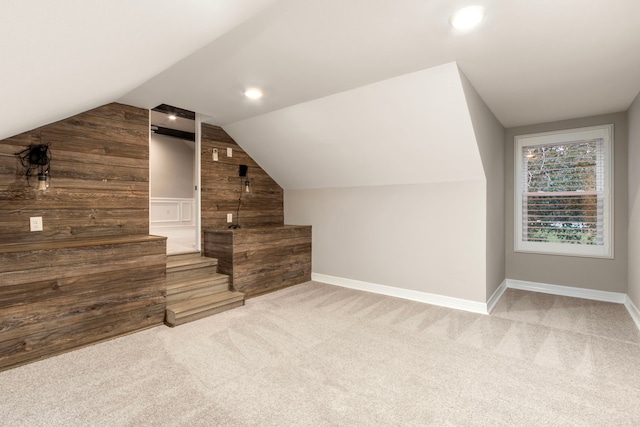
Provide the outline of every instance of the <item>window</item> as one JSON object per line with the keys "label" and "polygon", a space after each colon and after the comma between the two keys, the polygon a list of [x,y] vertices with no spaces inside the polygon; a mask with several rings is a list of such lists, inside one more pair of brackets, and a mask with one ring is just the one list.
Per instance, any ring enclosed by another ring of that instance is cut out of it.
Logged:
{"label": "window", "polygon": [[613,185],[612,181],[613,157],[613,125],[600,126],[518,136],[515,137],[515,251],[578,256],[613,258],[612,226],[613,210]]}

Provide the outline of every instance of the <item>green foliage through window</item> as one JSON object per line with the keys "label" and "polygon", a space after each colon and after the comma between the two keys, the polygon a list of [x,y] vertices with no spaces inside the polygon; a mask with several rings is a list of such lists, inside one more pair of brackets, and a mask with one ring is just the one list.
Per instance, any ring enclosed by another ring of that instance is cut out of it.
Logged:
{"label": "green foliage through window", "polygon": [[598,230],[602,217],[602,169],[603,141],[599,139],[547,145],[525,146],[522,153],[524,178],[523,209],[523,241],[592,245],[602,244],[602,232]]}

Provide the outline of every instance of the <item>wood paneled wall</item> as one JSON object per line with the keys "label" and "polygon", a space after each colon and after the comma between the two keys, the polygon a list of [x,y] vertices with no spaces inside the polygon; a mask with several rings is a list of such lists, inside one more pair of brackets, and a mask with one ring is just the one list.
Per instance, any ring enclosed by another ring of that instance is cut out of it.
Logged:
{"label": "wood paneled wall", "polygon": [[[161,323],[165,307],[165,239],[149,237],[149,114],[147,110],[114,103],[0,141],[0,370],[43,357]],[[244,228],[284,225],[283,190],[220,127],[202,125],[202,230],[228,230],[227,213],[233,213],[235,217],[242,184],[237,172],[240,164],[248,165],[251,193],[243,193],[239,224]],[[33,144],[51,144],[51,188],[42,194],[27,186],[23,168],[15,154]],[[31,216],[42,216],[44,228],[43,232],[30,232],[29,225]],[[219,149],[219,161],[214,162],[211,155],[213,147]],[[227,147],[233,148],[233,157],[226,157]]]}
{"label": "wood paneled wall", "polygon": [[[166,238],[149,237],[149,111],[114,103],[0,141],[0,370],[99,341],[163,323],[165,309]],[[42,194],[28,187],[22,166],[15,154],[33,144],[51,144],[51,188]],[[43,232],[29,232],[31,216],[42,216]]]}
{"label": "wood paneled wall", "polygon": [[[149,111],[114,103],[0,141],[0,243],[48,241],[84,237],[148,234],[149,174]],[[51,189],[41,194],[27,187],[23,168],[14,154],[33,144],[49,144],[51,152]],[[29,232],[29,219],[33,216],[42,216],[45,229],[41,232]]]}
{"label": "wood paneled wall", "polygon": [[148,236],[126,236],[24,244],[0,245],[0,371],[11,367],[117,336],[161,324],[164,319],[166,286],[165,282],[166,254],[165,238]]}
{"label": "wood paneled wall", "polygon": [[218,271],[230,276],[232,286],[235,290],[243,292],[248,298],[311,280],[311,268],[312,230],[311,226],[301,226],[287,225],[229,230],[205,231],[205,256],[218,258]]}
{"label": "wood paneled wall", "polygon": [[[214,230],[227,229],[229,225],[226,220],[227,213],[232,213],[235,222],[239,196],[241,191],[241,181],[239,175],[239,165],[244,164],[248,166],[248,176],[251,186],[251,193],[242,193],[242,200],[239,223],[241,227],[245,228],[284,224],[283,190],[221,127],[203,124],[202,129],[201,196],[202,230]],[[218,162],[212,160],[212,151],[216,147],[220,153]],[[226,152],[228,147],[233,149],[233,157],[227,157]]]}

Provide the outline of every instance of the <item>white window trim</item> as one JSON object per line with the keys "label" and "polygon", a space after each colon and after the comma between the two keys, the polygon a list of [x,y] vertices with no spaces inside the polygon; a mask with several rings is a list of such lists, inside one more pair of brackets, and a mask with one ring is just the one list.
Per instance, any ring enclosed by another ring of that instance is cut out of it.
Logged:
{"label": "white window trim", "polygon": [[[514,168],[515,172],[514,181],[514,252],[523,252],[558,255],[603,258],[613,259],[613,232],[614,228],[613,219],[613,193],[613,124],[539,133],[515,136]],[[603,228],[604,238],[603,245],[585,245],[522,241],[523,230],[522,221],[522,153],[523,147],[593,139],[601,137],[604,141],[604,160],[605,164],[604,183],[605,192]]]}

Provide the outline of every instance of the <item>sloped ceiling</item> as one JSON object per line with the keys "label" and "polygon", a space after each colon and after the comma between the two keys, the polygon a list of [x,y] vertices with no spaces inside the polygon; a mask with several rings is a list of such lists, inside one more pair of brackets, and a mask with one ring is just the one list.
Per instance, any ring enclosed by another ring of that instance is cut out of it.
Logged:
{"label": "sloped ceiling", "polygon": [[112,102],[270,5],[275,0],[236,0],[190,1],[187,7],[175,0],[80,0],[9,0],[2,2],[0,10],[0,115],[0,139]]}
{"label": "sloped ceiling", "polygon": [[[451,13],[470,2],[466,0],[218,0],[179,2],[174,0],[62,0],[4,1],[0,18],[0,56],[2,60],[0,139],[114,101],[150,109],[163,102],[201,113],[236,136],[240,144],[272,166],[268,171],[288,186],[302,185],[302,164],[309,165],[310,157],[304,146],[317,155],[314,181],[308,173],[305,188],[348,182],[381,185],[386,183],[441,180],[420,169],[426,165],[452,180],[476,175],[477,169],[457,170],[454,179],[429,158],[444,159],[455,149],[441,142],[463,144],[462,155],[472,156],[458,126],[448,120],[463,113],[447,110],[460,107],[458,93],[441,90],[440,83],[448,83],[447,64],[456,63],[501,123],[508,127],[626,110],[639,91],[640,52],[639,0],[542,0],[530,1],[478,0],[487,10],[486,20],[473,32],[455,32],[448,23]],[[321,167],[345,171],[357,156],[364,165],[379,165],[385,150],[394,153],[392,136],[402,135],[404,150],[428,139],[429,146],[418,148],[421,161],[410,159],[411,167],[397,159],[392,171],[366,169],[331,178]],[[431,112],[443,105],[444,127],[425,113],[425,118],[439,138],[427,138],[426,126],[418,117],[422,109]],[[261,86],[267,94],[257,103],[242,98],[244,87]],[[420,95],[409,95],[408,81],[415,75],[422,76],[415,83],[422,89]]]}
{"label": "sloped ceiling", "polygon": [[[626,110],[640,89],[640,54],[640,27],[636,24],[640,11],[640,1],[630,0],[513,0],[401,0],[281,0],[121,98],[123,102],[147,108],[157,105],[160,101],[196,111],[211,117],[212,123],[223,125],[390,78],[455,61],[502,124],[509,127]],[[470,32],[454,31],[448,22],[453,11],[471,2],[486,6],[486,18],[478,29]],[[248,103],[242,96],[243,88],[254,85],[261,87],[267,92],[261,102]]]}
{"label": "sloped ceiling", "polygon": [[223,127],[285,189],[368,186],[453,181],[484,180],[484,174],[456,63],[444,65],[386,80],[233,123]]}

